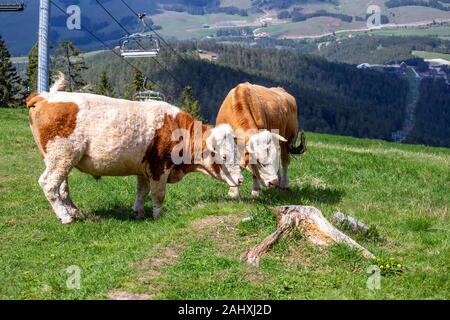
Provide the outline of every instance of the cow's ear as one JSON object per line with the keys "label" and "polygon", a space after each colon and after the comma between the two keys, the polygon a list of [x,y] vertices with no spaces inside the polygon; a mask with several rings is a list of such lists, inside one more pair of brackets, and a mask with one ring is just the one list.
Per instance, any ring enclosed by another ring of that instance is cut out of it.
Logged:
{"label": "cow's ear", "polygon": [[286,139],[280,135],[276,133],[272,133],[272,136],[280,141],[285,142],[287,142],[287,139]]}

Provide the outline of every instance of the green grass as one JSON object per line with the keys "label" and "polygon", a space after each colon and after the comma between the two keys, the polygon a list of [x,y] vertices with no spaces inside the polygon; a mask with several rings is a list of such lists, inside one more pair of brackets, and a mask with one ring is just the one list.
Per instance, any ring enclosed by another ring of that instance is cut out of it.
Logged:
{"label": "green grass", "polygon": [[443,59],[449,61],[450,61],[450,54],[446,54],[433,52],[419,51],[412,51],[412,55],[423,58],[424,59]]}
{"label": "green grass", "polygon": [[[308,133],[309,149],[306,155],[295,160],[290,168],[291,192],[267,190],[261,199],[251,200],[248,180],[240,200],[230,200],[225,197],[228,187],[199,174],[191,175],[178,184],[169,186],[163,218],[157,220],[134,221],[130,209],[134,201],[134,178],[104,178],[99,181],[75,171],[70,176],[71,193],[74,200],[89,218],[71,225],[60,225],[37,183],[44,166],[29,131],[26,110],[0,109],[0,299],[71,299],[104,298],[113,290],[150,295],[154,299],[270,298],[275,299],[450,299],[449,270],[450,150]],[[371,291],[366,288],[367,269],[372,263],[346,247],[335,245],[328,248],[318,248],[298,236],[282,240],[262,259],[260,268],[256,269],[240,262],[240,253],[257,243],[275,229],[275,220],[269,208],[282,204],[312,205],[322,210],[327,218],[339,210],[355,217],[377,230],[380,239],[359,239],[360,243],[384,260],[394,257],[404,265],[404,273],[381,278],[381,290]],[[82,269],[80,290],[68,290],[66,268],[72,265],[78,266]],[[242,222],[242,217],[253,216],[251,221]],[[151,203],[148,199],[146,211],[150,212]]]}
{"label": "green grass", "polygon": [[444,38],[450,37],[450,24],[444,24],[442,25],[431,26],[425,27],[417,27],[397,28],[391,29],[387,28],[378,30],[373,30],[367,33],[376,35],[385,36],[420,36],[427,37],[434,36]]}

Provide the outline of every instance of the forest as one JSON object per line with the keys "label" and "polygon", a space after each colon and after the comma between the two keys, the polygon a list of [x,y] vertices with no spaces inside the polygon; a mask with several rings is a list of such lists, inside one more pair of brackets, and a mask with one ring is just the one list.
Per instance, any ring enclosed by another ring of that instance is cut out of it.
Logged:
{"label": "forest", "polygon": [[450,87],[442,80],[425,79],[421,81],[420,92],[420,98],[417,106],[415,127],[407,140],[408,143],[414,143],[437,146],[450,147]]}
{"label": "forest", "polygon": [[[395,62],[401,62],[406,60],[415,58],[411,52],[416,50],[448,54],[450,51],[450,41],[436,37],[404,36],[382,36],[367,34],[355,35],[350,38],[339,38],[336,36],[325,37],[317,40],[302,40],[265,38],[254,43],[252,39],[241,39],[241,44],[250,45],[253,47],[270,49],[275,47],[292,50],[301,54],[311,54],[320,56],[330,61],[357,65],[362,63],[379,64],[389,64]],[[220,34],[227,35],[224,30]],[[229,39],[235,42],[239,39]],[[227,40],[225,37],[220,40]]]}
{"label": "forest", "polygon": [[[218,110],[228,92],[239,83],[249,82],[270,87],[281,86],[296,97],[299,107],[300,125],[304,130],[367,138],[390,140],[392,133],[400,129],[405,118],[405,110],[411,87],[406,77],[396,73],[357,69],[355,65],[338,62],[331,62],[320,56],[301,53],[292,49],[278,49],[247,46],[241,43],[231,44],[210,40],[199,43],[191,42],[171,42],[176,52],[165,48],[157,59],[137,59],[127,64],[111,52],[103,52],[84,56],[69,42],[61,42],[52,60],[52,69],[71,70],[73,89],[133,99],[133,93],[147,81],[148,88],[161,92],[168,101],[182,107],[190,100],[199,117],[213,124]],[[450,92],[445,82],[423,80],[420,86],[420,97],[417,110],[417,126],[407,142],[441,146],[450,146],[448,127],[450,104]],[[220,58],[214,62],[200,59],[197,52],[199,48],[214,53]],[[68,51],[73,57],[70,66],[66,65],[67,58],[57,53]],[[30,53],[31,65],[36,67],[36,46]],[[4,63],[4,70],[12,75],[12,66]],[[422,59],[414,58],[410,63],[421,63]],[[34,79],[35,75],[28,70],[29,78]],[[31,89],[35,84],[27,82]],[[137,70],[142,70],[142,74],[137,75]],[[4,90],[4,96],[8,96],[8,91]]]}
{"label": "forest", "polygon": [[[233,87],[242,82],[250,82],[267,86],[282,86],[297,98],[299,105],[299,117],[303,128],[307,130],[370,138],[389,139],[391,133],[400,127],[403,119],[405,102],[408,90],[408,82],[396,76],[367,70],[361,71],[350,65],[329,62],[322,58],[301,54],[288,50],[250,48],[240,45],[218,44],[214,42],[203,43],[202,49],[218,53],[219,59],[215,64],[197,58],[194,47],[190,48],[188,43],[180,44],[179,50],[190,52],[183,61],[176,55],[168,51],[163,52],[160,59],[181,84],[174,80],[154,61],[139,60],[134,62],[146,74],[157,82],[176,103],[183,86],[191,86],[200,103],[202,117],[210,122],[214,122],[217,111],[226,95]],[[87,68],[85,75],[87,82],[94,82],[103,69],[107,72],[119,96],[124,94],[126,87],[133,79],[134,70],[126,64],[122,63],[110,53],[104,53],[86,59]]]}
{"label": "forest", "polygon": [[444,4],[449,4],[450,2],[449,0],[427,0],[429,1],[423,0],[390,0],[385,3],[385,4],[387,8],[393,8],[405,6],[418,6],[429,7],[437,9],[444,11],[450,11],[450,7]]}
{"label": "forest", "polygon": [[178,1],[156,1],[161,3],[160,7],[165,10],[170,11],[182,12],[186,12],[192,15],[203,15],[213,13],[223,13],[231,15],[236,15],[247,16],[248,14],[247,10],[238,8],[234,6],[221,6],[220,0],[180,0]]}
{"label": "forest", "polygon": [[303,13],[301,8],[295,8],[290,12],[286,10],[280,11],[277,15],[279,19],[291,19],[293,23],[298,22],[305,21],[312,18],[317,17],[333,17],[349,23],[353,21],[353,16],[343,14],[327,12],[326,10],[319,10],[315,12],[311,13]]}
{"label": "forest", "polygon": [[269,10],[276,9],[286,9],[294,5],[300,5],[308,3],[317,2],[321,2],[334,4],[338,4],[338,0],[252,0],[252,6],[255,7],[269,9]]}

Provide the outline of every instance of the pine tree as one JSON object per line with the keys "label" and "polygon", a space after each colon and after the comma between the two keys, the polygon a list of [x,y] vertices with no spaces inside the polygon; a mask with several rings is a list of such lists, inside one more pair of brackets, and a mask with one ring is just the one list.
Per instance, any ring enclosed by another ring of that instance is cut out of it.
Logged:
{"label": "pine tree", "polygon": [[28,54],[28,58],[27,79],[27,83],[29,90],[29,91],[34,92],[32,91],[37,91],[37,87],[38,67],[38,44],[36,43],[32,48]]}
{"label": "pine tree", "polygon": [[106,72],[107,71],[103,70],[100,75],[98,83],[94,86],[93,92],[97,94],[107,96],[114,97],[114,90],[108,78],[107,77]]}
{"label": "pine tree", "polygon": [[127,87],[124,94],[124,98],[130,100],[135,100],[136,96],[136,95],[139,91],[148,90],[155,90],[154,86],[150,84],[148,84],[145,77],[139,69],[135,70],[135,75],[133,80]]}
{"label": "pine tree", "polygon": [[194,96],[192,87],[188,86],[183,89],[182,94],[182,109],[186,112],[188,113],[196,119],[200,121],[204,121],[201,115],[200,105],[199,102]]}
{"label": "pine tree", "polygon": [[20,106],[23,101],[25,97],[25,90],[22,81],[16,71],[10,60],[11,57],[8,51],[5,43],[0,35],[0,106],[4,107],[9,106]]}
{"label": "pine tree", "polygon": [[63,72],[66,77],[68,83],[67,90],[70,91],[75,91],[83,89],[88,83],[82,78],[82,72],[87,69],[85,62],[81,55],[82,52],[70,41],[63,40],[58,42],[58,48],[56,49],[55,54],[52,58],[52,74],[56,74],[57,70]]}
{"label": "pine tree", "polygon": [[145,79],[141,71],[138,69],[137,71],[136,69],[134,80],[133,78],[132,86],[135,92],[135,93],[139,91],[144,89],[145,83]]}

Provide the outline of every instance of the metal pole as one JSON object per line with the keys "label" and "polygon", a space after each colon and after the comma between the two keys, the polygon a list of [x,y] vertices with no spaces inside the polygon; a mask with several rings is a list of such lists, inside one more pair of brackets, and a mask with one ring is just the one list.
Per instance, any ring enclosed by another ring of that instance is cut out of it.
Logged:
{"label": "metal pole", "polygon": [[40,0],[39,30],[38,38],[38,73],[37,90],[39,93],[44,92],[48,92],[49,86],[49,75],[48,52],[48,43],[49,27],[50,5],[50,0]]}

